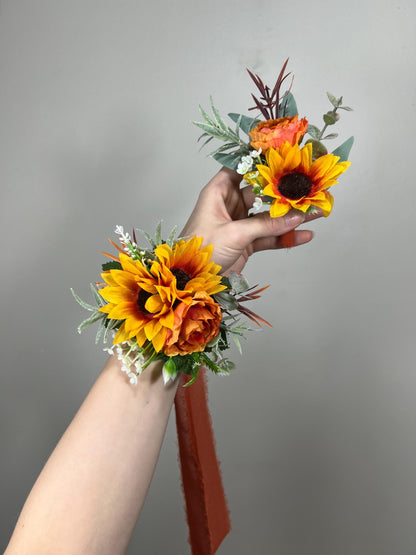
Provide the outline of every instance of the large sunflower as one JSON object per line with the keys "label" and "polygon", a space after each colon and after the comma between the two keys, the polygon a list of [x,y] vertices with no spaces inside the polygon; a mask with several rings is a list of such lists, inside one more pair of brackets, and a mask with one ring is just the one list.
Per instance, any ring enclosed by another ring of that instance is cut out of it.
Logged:
{"label": "large sunflower", "polygon": [[265,154],[267,165],[256,165],[259,174],[257,178],[263,188],[262,194],[274,198],[269,212],[272,217],[279,217],[284,215],[292,208],[305,212],[312,206],[321,208],[324,216],[328,216],[333,208],[333,196],[326,190],[336,183],[338,176],[344,172],[350,165],[348,161],[339,162],[339,157],[329,154],[323,156],[312,162],[312,146],[310,142],[301,148],[296,144],[292,146],[288,141],[279,149],[269,148]]}
{"label": "large sunflower", "polygon": [[200,248],[202,240],[195,237],[187,241],[181,240],[171,248],[166,243],[155,248],[155,259],[148,269],[140,260],[134,260],[121,252],[119,258],[122,269],[114,269],[103,273],[102,277],[107,286],[100,290],[100,294],[108,303],[99,310],[108,314],[108,318],[123,321],[114,338],[114,345],[135,337],[140,348],[147,341],[151,342],[156,352],[161,350],[174,326],[175,318],[174,308],[181,302],[191,305],[194,294],[201,291],[212,295],[226,288],[221,282],[221,277],[218,273],[221,267],[210,261],[213,246]]}

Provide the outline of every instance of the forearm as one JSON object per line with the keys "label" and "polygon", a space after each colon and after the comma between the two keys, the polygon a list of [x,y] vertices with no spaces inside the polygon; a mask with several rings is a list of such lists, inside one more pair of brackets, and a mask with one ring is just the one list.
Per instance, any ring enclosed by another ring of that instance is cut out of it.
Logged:
{"label": "forearm", "polygon": [[130,385],[119,369],[118,361],[111,357],[77,414],[55,449],[34,486],[23,509],[6,555],[32,553],[75,554],[86,553],[115,554],[124,552],[144,502],[156,465],[178,383],[164,386],[159,363],[153,364],[141,375],[137,386]]}

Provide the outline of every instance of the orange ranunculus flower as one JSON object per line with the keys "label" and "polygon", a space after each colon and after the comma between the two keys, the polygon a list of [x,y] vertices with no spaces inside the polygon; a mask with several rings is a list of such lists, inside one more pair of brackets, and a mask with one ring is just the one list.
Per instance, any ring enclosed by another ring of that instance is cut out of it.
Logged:
{"label": "orange ranunculus flower", "polygon": [[164,352],[167,356],[186,355],[190,353],[203,351],[207,343],[208,343],[219,334],[219,328],[222,317],[221,309],[211,296],[204,292],[198,292],[194,296],[190,304],[182,302],[175,308],[175,315],[174,324],[172,330],[169,334],[164,348]]}
{"label": "orange ranunculus flower", "polygon": [[292,145],[297,144],[306,133],[308,126],[308,122],[305,117],[298,121],[298,115],[291,117],[284,117],[274,120],[261,121],[257,125],[249,134],[252,140],[251,145],[254,149],[258,150],[261,148],[263,152],[270,148],[280,148],[286,141]]}
{"label": "orange ranunculus flower", "polygon": [[221,282],[220,267],[210,260],[213,246],[201,247],[202,238],[193,237],[187,241],[179,240],[172,248],[165,244],[157,246],[155,250],[156,259],[149,269],[139,260],[134,260],[125,254],[120,252],[119,258],[122,269],[112,269],[101,274],[106,286],[100,289],[100,294],[107,302],[100,311],[108,314],[108,319],[123,320],[114,339],[114,344],[121,343],[135,337],[140,348],[148,341],[152,343],[156,352],[160,352],[169,337],[175,324],[175,308],[179,303],[191,305],[194,296],[203,292],[209,297],[227,288]]}

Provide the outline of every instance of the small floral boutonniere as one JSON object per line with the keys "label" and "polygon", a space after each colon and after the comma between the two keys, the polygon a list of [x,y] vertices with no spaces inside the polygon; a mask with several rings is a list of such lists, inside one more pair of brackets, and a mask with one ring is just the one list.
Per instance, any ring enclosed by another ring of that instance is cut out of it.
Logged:
{"label": "small floral boutonniere", "polygon": [[[271,218],[285,215],[291,208],[307,213],[312,213],[320,208],[324,216],[328,216],[332,210],[333,198],[328,189],[336,183],[338,178],[349,166],[348,157],[354,140],[352,136],[330,153],[322,142],[338,137],[337,133],[327,133],[327,128],[334,125],[340,118],[339,110],[351,111],[351,107],[343,105],[343,99],[327,93],[332,108],[322,116],[324,124],[322,128],[309,124],[305,117],[299,118],[297,106],[291,90],[293,82],[293,78],[288,90],[281,95],[281,87],[290,74],[286,73],[287,59],[272,89],[265,85],[260,77],[247,70],[260,93],[260,98],[252,95],[255,105],[248,110],[259,110],[259,117],[253,118],[237,113],[227,114],[235,124],[235,129],[231,129],[225,122],[211,100],[212,116],[200,107],[204,122],[192,122],[204,132],[199,139],[206,139],[202,146],[210,142],[213,138],[221,140],[224,144],[211,153],[212,157],[221,164],[240,173],[251,186],[256,197],[253,207],[254,212],[259,211],[264,205],[269,206]],[[248,137],[244,141],[241,137],[241,131]]]}
{"label": "small floral boutonniere", "polygon": [[96,343],[102,336],[105,343],[113,335],[113,346],[106,350],[111,354],[117,355],[132,384],[136,384],[138,375],[154,360],[162,360],[164,381],[174,380],[180,372],[191,376],[187,386],[196,379],[200,366],[205,366],[216,374],[229,374],[235,365],[223,355],[230,346],[231,337],[241,353],[240,339],[250,328],[239,320],[239,315],[244,315],[257,324],[271,325],[247,308],[244,303],[257,298],[265,288],[257,289],[249,286],[241,274],[232,272],[226,277],[220,275],[221,267],[211,261],[212,246],[202,246],[202,238],[176,239],[174,230],[166,241],[162,240],[160,223],[154,239],[146,233],[142,232],[150,244],[150,248],[139,248],[134,231],[132,237],[119,225],[116,229],[122,247],[111,242],[119,252],[118,257],[105,253],[111,260],[102,265],[102,282],[91,286],[96,306],[86,303],[72,291],[75,298],[81,306],[93,314],[78,327],[79,332],[91,324],[99,322]]}

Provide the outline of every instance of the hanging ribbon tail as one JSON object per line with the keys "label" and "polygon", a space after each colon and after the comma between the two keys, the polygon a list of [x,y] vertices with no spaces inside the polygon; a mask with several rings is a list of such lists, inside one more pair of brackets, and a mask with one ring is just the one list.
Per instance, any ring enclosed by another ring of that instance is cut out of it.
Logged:
{"label": "hanging ribbon tail", "polygon": [[205,369],[201,367],[197,380],[188,387],[183,387],[185,382],[182,377],[175,399],[175,408],[182,480],[190,536],[189,541],[193,555],[213,555],[231,528],[230,519],[215,448],[214,436],[207,401],[207,389]]}
{"label": "hanging ribbon tail", "polygon": [[291,248],[295,246],[295,230],[291,230],[291,231],[285,233],[279,237],[279,241],[282,247],[287,248]]}

